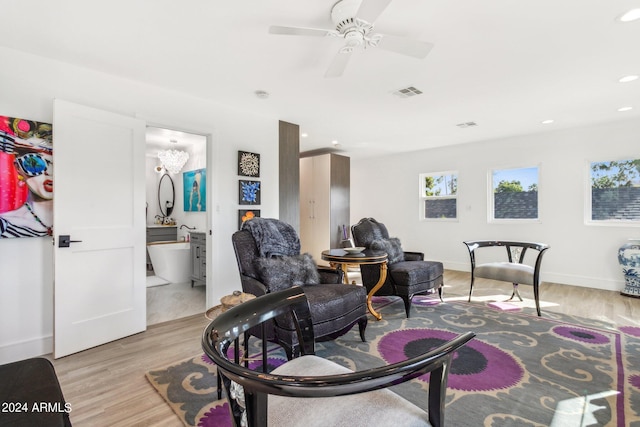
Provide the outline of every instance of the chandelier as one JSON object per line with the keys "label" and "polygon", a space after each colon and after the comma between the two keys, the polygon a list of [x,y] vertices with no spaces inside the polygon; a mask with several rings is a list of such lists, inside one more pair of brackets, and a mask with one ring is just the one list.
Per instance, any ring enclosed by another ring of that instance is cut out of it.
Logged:
{"label": "chandelier", "polygon": [[189,158],[189,154],[187,152],[180,150],[175,150],[172,149],[168,150],[158,151],[158,156],[163,166],[169,173],[174,174],[179,173]]}

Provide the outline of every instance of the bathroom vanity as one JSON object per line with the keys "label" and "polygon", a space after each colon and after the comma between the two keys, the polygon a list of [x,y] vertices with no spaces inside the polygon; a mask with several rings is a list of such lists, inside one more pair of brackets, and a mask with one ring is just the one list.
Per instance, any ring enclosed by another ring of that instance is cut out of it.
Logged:
{"label": "bathroom vanity", "polygon": [[[146,243],[148,244],[153,242],[164,241],[177,241],[177,226],[152,225],[148,225],[146,229]],[[151,271],[151,261],[147,252],[146,263],[147,261],[147,269]]]}
{"label": "bathroom vanity", "polygon": [[195,284],[202,285],[206,285],[206,234],[203,232],[190,232],[190,246],[192,270],[191,282],[192,288]]}

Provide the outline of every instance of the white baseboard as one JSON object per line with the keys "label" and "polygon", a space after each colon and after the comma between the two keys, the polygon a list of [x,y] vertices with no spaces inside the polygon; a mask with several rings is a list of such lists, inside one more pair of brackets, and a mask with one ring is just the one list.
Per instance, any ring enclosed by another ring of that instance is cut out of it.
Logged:
{"label": "white baseboard", "polygon": [[48,336],[7,344],[0,347],[0,364],[4,364],[52,353],[53,349],[53,336]]}
{"label": "white baseboard", "polygon": [[597,278],[585,276],[571,275],[548,272],[541,275],[544,282],[564,284],[581,287],[613,291],[622,291],[624,288],[624,280],[614,280],[602,278]]}
{"label": "white baseboard", "polygon": [[469,263],[451,262],[441,261],[443,262],[443,266],[445,270],[461,271],[468,272],[470,271],[470,267]]}
{"label": "white baseboard", "polygon": [[[570,285],[574,286],[581,287],[614,291],[622,291],[624,288],[624,280],[615,280],[604,278],[597,278],[585,276],[573,275],[559,273],[547,272],[542,271],[542,281],[545,282]],[[443,262],[444,268],[448,270],[470,272],[470,267],[468,263],[450,262]]]}

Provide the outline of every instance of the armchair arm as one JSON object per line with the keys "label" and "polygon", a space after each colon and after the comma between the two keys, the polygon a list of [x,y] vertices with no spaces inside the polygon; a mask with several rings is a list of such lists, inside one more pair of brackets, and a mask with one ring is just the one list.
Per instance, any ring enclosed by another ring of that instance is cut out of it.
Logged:
{"label": "armchair arm", "polygon": [[258,297],[267,293],[267,289],[265,285],[258,280],[252,277],[242,274],[240,274],[243,292],[247,293],[252,294]]}
{"label": "armchair arm", "polygon": [[423,261],[424,259],[424,253],[420,252],[418,252],[404,251],[404,260],[407,261]]}
{"label": "armchair arm", "polygon": [[344,274],[342,270],[329,267],[325,266],[318,266],[318,270],[320,277],[320,283],[327,284],[342,283]]}

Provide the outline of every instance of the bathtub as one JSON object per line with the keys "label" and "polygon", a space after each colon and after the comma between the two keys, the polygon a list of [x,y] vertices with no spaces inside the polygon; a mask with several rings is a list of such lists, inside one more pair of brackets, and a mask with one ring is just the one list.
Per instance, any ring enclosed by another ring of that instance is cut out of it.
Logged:
{"label": "bathtub", "polygon": [[148,243],[147,248],[155,275],[172,283],[179,283],[190,282],[192,273],[191,270],[190,245],[188,242],[161,242]]}

